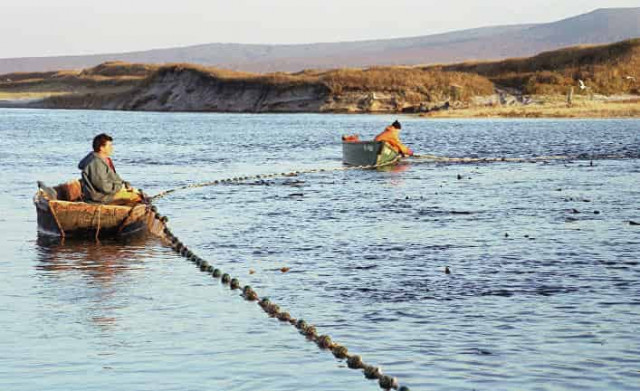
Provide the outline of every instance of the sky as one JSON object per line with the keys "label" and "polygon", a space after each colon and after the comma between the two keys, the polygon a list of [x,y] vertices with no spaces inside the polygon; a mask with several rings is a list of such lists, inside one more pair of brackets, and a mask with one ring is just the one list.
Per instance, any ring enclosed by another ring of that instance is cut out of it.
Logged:
{"label": "sky", "polygon": [[0,58],[115,53],[209,43],[238,43],[283,44],[348,41],[419,36],[477,27],[511,24],[552,22],[601,8],[622,7],[640,7],[640,0],[400,0],[386,1],[364,0],[123,0],[0,0]]}

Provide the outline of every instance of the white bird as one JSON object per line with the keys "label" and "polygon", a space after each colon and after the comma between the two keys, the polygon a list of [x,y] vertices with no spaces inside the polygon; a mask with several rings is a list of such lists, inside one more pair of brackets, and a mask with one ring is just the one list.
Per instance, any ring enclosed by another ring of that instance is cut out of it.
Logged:
{"label": "white bird", "polygon": [[636,78],[633,76],[625,76],[625,79],[628,80],[634,80],[635,82]]}
{"label": "white bird", "polygon": [[578,81],[579,83],[579,87],[582,91],[583,90],[587,88],[588,88],[584,83],[583,81],[579,79]]}

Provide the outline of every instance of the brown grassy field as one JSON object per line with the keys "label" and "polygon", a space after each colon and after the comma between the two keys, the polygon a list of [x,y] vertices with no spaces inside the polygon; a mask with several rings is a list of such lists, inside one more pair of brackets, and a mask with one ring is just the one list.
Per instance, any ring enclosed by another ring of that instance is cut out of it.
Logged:
{"label": "brown grassy field", "polygon": [[473,96],[491,94],[493,90],[493,85],[487,78],[469,73],[448,71],[428,70],[411,67],[376,67],[368,69],[340,69],[324,71],[308,70],[292,74],[280,72],[268,74],[256,74],[226,70],[189,64],[171,64],[159,67],[153,77],[159,77],[169,72],[181,72],[188,71],[197,73],[205,78],[214,79],[222,82],[235,83],[265,85],[285,88],[294,85],[321,85],[329,89],[332,94],[339,94],[349,91],[365,91],[398,92],[431,96],[434,102],[450,96],[452,85],[462,87],[463,92],[459,98],[466,101]]}
{"label": "brown grassy field", "polygon": [[136,85],[154,72],[157,66],[153,66],[137,64],[131,64],[116,62],[108,62],[95,67],[83,70],[48,72],[14,73],[0,76],[0,91],[5,97],[13,95],[20,96],[27,94],[49,94],[58,95],[62,93],[84,93],[93,91],[114,89],[119,90]]}
{"label": "brown grassy field", "polygon": [[509,59],[501,61],[468,63],[431,67],[424,69],[440,69],[446,71],[468,72],[488,77],[494,84],[520,89],[523,93],[540,95],[551,94],[566,94],[571,87],[578,89],[580,79],[587,86],[589,92],[606,95],[617,94],[640,94],[640,38],[605,45],[589,46],[579,46],[541,53],[529,58]]}

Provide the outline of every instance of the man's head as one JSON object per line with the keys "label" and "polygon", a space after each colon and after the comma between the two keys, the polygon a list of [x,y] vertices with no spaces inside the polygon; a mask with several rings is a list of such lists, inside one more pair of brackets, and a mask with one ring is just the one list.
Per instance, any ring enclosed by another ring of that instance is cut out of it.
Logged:
{"label": "man's head", "polygon": [[104,133],[94,136],[93,143],[93,148],[94,152],[105,154],[107,156],[111,155],[113,148],[112,142],[114,138]]}
{"label": "man's head", "polygon": [[402,127],[399,121],[397,121],[397,120],[393,122],[391,126],[392,126],[397,129],[400,130]]}

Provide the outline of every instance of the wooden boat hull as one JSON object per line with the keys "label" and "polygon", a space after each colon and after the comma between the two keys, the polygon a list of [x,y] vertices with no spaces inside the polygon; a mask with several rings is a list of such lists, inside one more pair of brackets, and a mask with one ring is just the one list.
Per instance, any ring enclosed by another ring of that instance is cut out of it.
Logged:
{"label": "wooden boat hull", "polygon": [[46,235],[64,237],[88,237],[99,238],[114,237],[145,233],[149,233],[163,238],[165,225],[158,217],[155,211],[148,204],[138,204],[134,206],[91,204],[83,202],[73,202],[58,200],[50,200],[39,190],[34,197],[34,203],[36,207],[38,228],[39,232]]}
{"label": "wooden boat hull", "polygon": [[369,141],[359,141],[355,142],[342,142],[343,152],[343,163],[347,165],[358,166],[390,165],[399,161],[402,156],[385,142]]}

